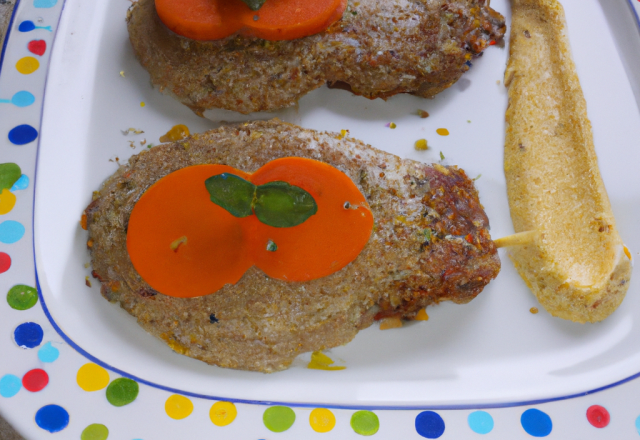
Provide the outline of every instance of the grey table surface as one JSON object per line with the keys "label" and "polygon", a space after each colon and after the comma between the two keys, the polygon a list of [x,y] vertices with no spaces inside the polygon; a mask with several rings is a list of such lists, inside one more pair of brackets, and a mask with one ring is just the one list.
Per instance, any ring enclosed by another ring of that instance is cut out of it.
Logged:
{"label": "grey table surface", "polygon": [[[2,47],[11,15],[14,7],[14,2],[12,1],[0,0],[0,47]],[[0,440],[23,440],[23,437],[16,432],[0,414]]]}

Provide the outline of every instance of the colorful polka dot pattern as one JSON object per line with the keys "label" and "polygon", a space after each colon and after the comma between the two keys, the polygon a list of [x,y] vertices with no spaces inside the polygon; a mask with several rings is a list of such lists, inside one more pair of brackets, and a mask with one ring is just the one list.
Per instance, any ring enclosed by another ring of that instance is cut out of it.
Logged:
{"label": "colorful polka dot pattern", "polygon": [[16,344],[20,347],[26,349],[31,349],[40,345],[43,339],[43,329],[39,324],[32,322],[27,322],[19,325],[14,332],[14,339]]}
{"label": "colorful polka dot pattern", "polygon": [[36,289],[32,287],[20,284],[12,287],[7,294],[7,302],[11,308],[22,311],[27,310],[35,306],[38,301],[38,294]]}
{"label": "colorful polka dot pattern", "polygon": [[105,425],[101,424],[91,424],[82,431],[80,439],[83,440],[107,440],[109,434],[109,430]]}
{"label": "colorful polka dot pattern", "polygon": [[28,372],[23,376],[22,383],[23,387],[27,390],[31,392],[36,392],[40,391],[46,387],[49,382],[49,377],[45,370],[39,369],[33,369]]}
{"label": "colorful polka dot pattern", "polygon": [[124,378],[119,378],[110,383],[106,390],[106,395],[108,402],[117,407],[125,406],[133,402],[137,398],[139,391],[139,387],[138,383],[131,379],[122,377]]}
{"label": "colorful polka dot pattern", "polygon": [[76,381],[80,388],[88,392],[92,392],[104,389],[109,385],[110,378],[107,370],[100,366],[92,363],[87,363],[79,369],[76,375]]}
{"label": "colorful polka dot pattern", "polygon": [[521,424],[526,433],[534,437],[546,437],[551,433],[553,424],[550,417],[544,412],[534,408],[525,410],[521,417]]}
{"label": "colorful polka dot pattern", "polygon": [[608,411],[603,407],[599,405],[593,405],[588,408],[586,413],[587,419],[591,425],[597,428],[605,428],[609,424],[610,420],[610,415]]}
{"label": "colorful polka dot pattern", "polygon": [[439,438],[444,434],[445,428],[445,424],[443,419],[438,413],[431,411],[423,411],[415,418],[415,426],[416,432],[424,438],[433,439]]}
{"label": "colorful polka dot pattern", "polygon": [[182,395],[174,394],[167,399],[165,403],[165,410],[167,415],[171,418],[177,420],[181,420],[187,418],[193,411],[194,406],[190,399]]}
{"label": "colorful polka dot pattern", "polygon": [[46,342],[38,351],[38,357],[41,362],[46,363],[51,363],[57,360],[59,356],[60,352],[57,348],[53,346],[51,342]]}
{"label": "colorful polka dot pattern", "polygon": [[315,408],[311,413],[309,418],[309,422],[312,429],[317,432],[321,433],[325,433],[331,431],[335,427],[336,421],[335,416],[330,410],[323,408]]}
{"label": "colorful polka dot pattern", "polygon": [[479,434],[487,434],[493,430],[494,424],[493,418],[490,414],[485,411],[475,411],[470,413],[468,417],[468,424],[472,431]]}
{"label": "colorful polka dot pattern", "polygon": [[235,419],[237,415],[237,410],[235,405],[230,402],[221,401],[213,404],[211,408],[209,413],[210,419],[214,425],[222,427],[231,424]]}
{"label": "colorful polka dot pattern", "polygon": [[62,406],[51,404],[43,407],[38,410],[35,416],[35,421],[38,426],[44,430],[54,433],[61,431],[67,427],[70,419],[69,414]]}
{"label": "colorful polka dot pattern", "polygon": [[365,436],[370,436],[375,434],[378,432],[380,425],[378,417],[375,413],[365,410],[361,410],[354,413],[351,418],[350,423],[353,430],[358,434]]}
{"label": "colorful polka dot pattern", "polygon": [[273,406],[266,409],[263,414],[263,423],[270,431],[278,433],[279,432],[283,432],[289,429],[294,424],[296,417],[295,413],[291,408],[284,406]]}

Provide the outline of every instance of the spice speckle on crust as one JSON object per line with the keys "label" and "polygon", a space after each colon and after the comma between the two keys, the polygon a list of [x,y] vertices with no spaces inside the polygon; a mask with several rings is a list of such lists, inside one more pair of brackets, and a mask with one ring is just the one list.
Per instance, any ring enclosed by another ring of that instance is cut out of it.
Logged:
{"label": "spice speckle on crust", "polygon": [[[465,303],[475,297],[498,272],[500,264],[495,247],[488,233],[488,221],[471,180],[457,167],[432,166],[394,156],[335,133],[322,133],[273,120],[227,126],[139,153],[108,179],[86,211],[93,268],[102,285],[102,296],[120,305],[138,319],[140,325],[181,353],[223,367],[270,372],[285,369],[298,354],[343,345],[374,320],[389,317],[412,319],[426,306],[444,300]],[[255,267],[246,272],[236,285],[227,285],[214,294],[195,298],[175,298],[153,291],[132,267],[126,248],[127,223],[134,205],[147,188],[167,174],[190,165],[213,163],[225,164],[247,172],[253,172],[271,160],[289,156],[307,157],[328,163],[348,175],[367,199],[375,218],[374,230],[365,248],[353,262],[332,275],[306,282],[286,282],[270,278]]]}
{"label": "spice speckle on crust", "polygon": [[205,42],[187,39],[170,31],[158,18],[153,0],[140,0],[134,3],[127,16],[129,36],[137,57],[150,74],[152,83],[199,114],[209,108],[221,108],[246,113],[278,109],[295,105],[302,96],[326,83],[369,98],[386,98],[399,93],[409,93],[426,98],[431,97],[454,84],[470,66],[469,60],[503,37],[506,31],[504,17],[490,8],[486,0],[368,0],[350,1],[343,17],[322,33],[291,41],[268,41],[251,37],[232,36],[221,40]]}

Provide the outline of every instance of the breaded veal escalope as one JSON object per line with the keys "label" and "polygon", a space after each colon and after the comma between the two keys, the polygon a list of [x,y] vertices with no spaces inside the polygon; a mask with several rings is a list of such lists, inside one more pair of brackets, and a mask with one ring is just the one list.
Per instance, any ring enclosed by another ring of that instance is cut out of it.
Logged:
{"label": "breaded veal escalope", "polygon": [[[376,319],[387,317],[413,318],[422,307],[446,300],[464,304],[474,298],[499,271],[500,261],[488,231],[488,223],[472,181],[456,166],[429,165],[395,156],[334,133],[322,133],[273,120],[227,126],[172,143],[158,146],[134,156],[107,180],[86,210],[94,274],[102,283],[101,292],[106,299],[119,303],[150,333],[162,339],[177,352],[223,367],[270,372],[286,369],[294,358],[303,352],[320,350],[345,344]],[[153,290],[136,272],[128,256],[126,245],[127,222],[135,203],[148,187],[165,175],[191,165],[215,163],[229,165],[247,172],[253,172],[271,160],[291,156],[305,157],[329,163],[349,176],[366,198],[374,215],[375,225],[367,245],[355,260],[334,274],[307,282],[287,282],[270,278],[253,266],[236,285],[227,285],[214,294],[193,298],[169,297]]]}
{"label": "breaded veal escalope", "polygon": [[205,42],[192,40],[173,33],[158,19],[153,0],[140,0],[132,5],[127,17],[129,35],[135,54],[151,76],[151,82],[162,91],[171,94],[199,115],[207,109],[220,108],[246,113],[278,109],[295,105],[302,96],[326,83],[341,83],[357,94],[370,98],[386,98],[399,93],[410,93],[421,97],[430,98],[454,84],[470,66],[470,62],[491,44],[499,43],[506,31],[504,18],[489,7],[486,0],[351,0],[342,18],[322,33],[295,40],[272,42],[256,38],[233,36],[221,40]]}

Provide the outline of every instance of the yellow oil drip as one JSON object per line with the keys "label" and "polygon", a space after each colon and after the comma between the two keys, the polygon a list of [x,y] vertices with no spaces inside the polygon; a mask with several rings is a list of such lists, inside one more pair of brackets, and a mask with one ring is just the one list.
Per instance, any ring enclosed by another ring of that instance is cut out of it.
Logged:
{"label": "yellow oil drip", "polygon": [[183,139],[189,136],[190,134],[188,127],[182,124],[179,124],[174,126],[164,135],[159,138],[160,142],[171,142]]}
{"label": "yellow oil drip", "polygon": [[326,370],[341,370],[346,369],[346,366],[330,366],[335,362],[330,358],[324,354],[320,351],[316,351],[311,354],[311,359],[307,367],[307,368],[311,369]]}
{"label": "yellow oil drip", "polygon": [[416,315],[414,319],[417,320],[425,321],[429,320],[429,317],[426,311],[426,309],[421,309]]}

